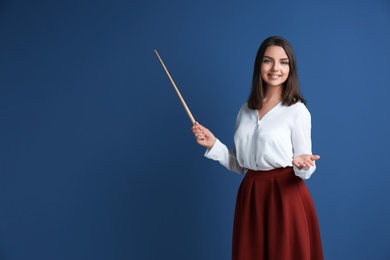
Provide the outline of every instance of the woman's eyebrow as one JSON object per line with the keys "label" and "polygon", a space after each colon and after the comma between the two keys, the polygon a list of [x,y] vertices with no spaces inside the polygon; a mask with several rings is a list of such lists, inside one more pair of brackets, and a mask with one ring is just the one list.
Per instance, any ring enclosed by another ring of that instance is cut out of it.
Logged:
{"label": "woman's eyebrow", "polygon": [[264,56],[264,58],[272,59],[273,61],[273,58],[268,56]]}
{"label": "woman's eyebrow", "polygon": [[[263,57],[269,59],[273,60],[275,59],[269,56],[265,56]],[[286,58],[282,58],[279,60],[289,60],[289,58],[287,57]]]}

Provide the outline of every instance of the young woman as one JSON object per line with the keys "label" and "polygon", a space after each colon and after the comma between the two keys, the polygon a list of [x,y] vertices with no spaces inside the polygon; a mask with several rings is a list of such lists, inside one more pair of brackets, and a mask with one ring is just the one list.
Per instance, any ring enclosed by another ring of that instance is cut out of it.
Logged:
{"label": "young woman", "polygon": [[231,151],[206,128],[197,122],[192,129],[198,143],[207,148],[205,157],[218,161],[230,170],[240,173],[246,173],[238,192],[234,218],[232,260],[323,260],[323,255],[320,234],[315,208],[308,190],[303,180],[309,178],[316,169],[315,161],[319,159],[319,155],[312,155],[311,146],[311,116],[299,91],[295,57],[291,45],[282,37],[269,37],[261,45],[257,53],[254,68],[251,93],[248,100],[241,108],[237,117],[234,139],[234,147]]}

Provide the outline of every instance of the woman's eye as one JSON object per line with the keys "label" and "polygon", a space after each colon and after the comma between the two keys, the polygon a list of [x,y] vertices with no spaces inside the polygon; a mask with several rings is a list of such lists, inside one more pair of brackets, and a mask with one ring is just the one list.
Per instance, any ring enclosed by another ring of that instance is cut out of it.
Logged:
{"label": "woman's eye", "polygon": [[289,63],[288,61],[282,61],[281,64],[286,65],[290,64]]}
{"label": "woman's eye", "polygon": [[272,62],[268,59],[264,59],[263,62],[265,63],[269,63]]}

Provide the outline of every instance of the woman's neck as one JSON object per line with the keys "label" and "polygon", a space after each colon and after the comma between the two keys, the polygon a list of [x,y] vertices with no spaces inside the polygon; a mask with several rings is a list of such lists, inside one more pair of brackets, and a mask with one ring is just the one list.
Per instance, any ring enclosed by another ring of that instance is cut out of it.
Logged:
{"label": "woman's neck", "polygon": [[282,88],[280,87],[268,87],[266,91],[265,98],[264,96],[263,103],[268,103],[270,102],[275,103],[273,102],[278,102],[282,101]]}

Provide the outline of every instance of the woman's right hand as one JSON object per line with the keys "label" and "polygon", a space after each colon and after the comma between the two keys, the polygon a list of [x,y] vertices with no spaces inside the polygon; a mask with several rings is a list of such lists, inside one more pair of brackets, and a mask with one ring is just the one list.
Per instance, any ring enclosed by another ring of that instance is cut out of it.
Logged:
{"label": "woman's right hand", "polygon": [[192,132],[194,133],[197,143],[209,149],[211,149],[215,143],[217,139],[216,138],[208,129],[201,125],[197,122],[196,121],[192,128]]}

